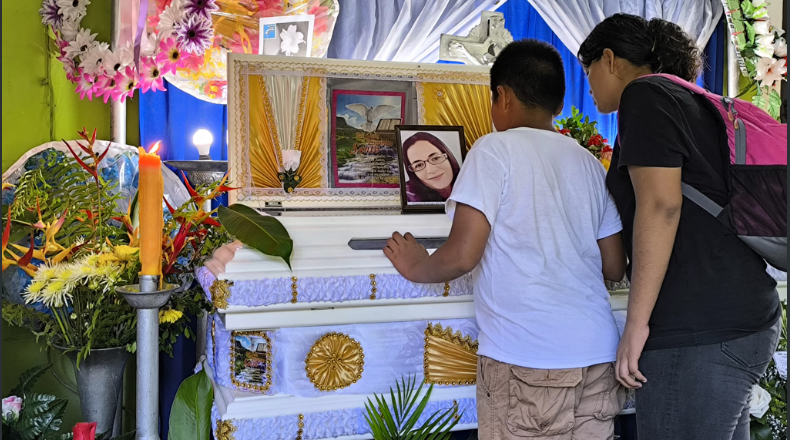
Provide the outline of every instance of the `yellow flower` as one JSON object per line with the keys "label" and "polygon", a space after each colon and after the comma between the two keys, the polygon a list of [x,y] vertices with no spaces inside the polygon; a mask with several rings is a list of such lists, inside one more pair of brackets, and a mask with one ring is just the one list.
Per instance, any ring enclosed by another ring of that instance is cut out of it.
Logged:
{"label": "yellow flower", "polygon": [[113,255],[121,261],[130,261],[134,259],[139,251],[139,248],[125,245],[114,246]]}
{"label": "yellow flower", "polygon": [[180,319],[184,315],[181,311],[169,309],[165,310],[160,310],[159,315],[159,324],[168,323],[174,323]]}
{"label": "yellow flower", "polygon": [[42,297],[42,302],[48,307],[62,307],[65,303],[66,297],[71,297],[67,289],[66,283],[63,280],[57,279],[50,283],[43,289],[41,297]]}
{"label": "yellow flower", "polygon": [[611,161],[608,159],[602,158],[601,161],[607,171],[609,170]]}
{"label": "yellow flower", "polygon": [[58,270],[54,267],[44,265],[39,268],[38,273],[43,281],[47,281],[54,278],[58,275]]}
{"label": "yellow flower", "polygon": [[46,283],[42,281],[34,281],[29,285],[27,290],[31,293],[38,293],[46,287]]}

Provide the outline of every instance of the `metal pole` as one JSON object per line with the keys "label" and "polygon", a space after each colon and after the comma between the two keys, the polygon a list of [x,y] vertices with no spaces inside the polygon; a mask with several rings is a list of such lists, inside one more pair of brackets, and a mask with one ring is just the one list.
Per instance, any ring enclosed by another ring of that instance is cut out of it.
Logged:
{"label": "metal pole", "polygon": [[[112,99],[110,108],[111,116],[111,141],[117,143],[124,145],[126,144],[126,105]],[[112,7],[112,31],[111,48],[114,52],[120,48],[121,15],[121,2],[126,0],[113,0]]]}
{"label": "metal pole", "polygon": [[136,440],[159,440],[159,403],[158,398],[159,374],[159,325],[158,318],[159,308],[165,304],[177,286],[173,285],[166,285],[164,290],[159,290],[159,276],[140,275],[140,285],[123,286],[118,289],[124,296],[131,306],[137,309],[137,339],[136,414]]}
{"label": "metal pole", "polygon": [[731,38],[727,38],[727,95],[732,98],[736,97],[739,93],[740,85],[740,68],[739,68],[735,45]]}

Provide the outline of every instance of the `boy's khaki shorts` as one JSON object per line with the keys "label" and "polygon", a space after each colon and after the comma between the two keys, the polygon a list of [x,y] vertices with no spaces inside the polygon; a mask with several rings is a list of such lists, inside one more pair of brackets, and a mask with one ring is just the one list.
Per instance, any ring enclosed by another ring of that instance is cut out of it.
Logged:
{"label": "boy's khaki shorts", "polygon": [[551,440],[604,440],[613,438],[614,419],[626,400],[626,390],[616,381],[613,363],[600,364],[583,368],[550,370],[525,368],[499,362],[484,356],[478,356],[477,389],[478,435],[480,440],[502,440],[532,438]]}

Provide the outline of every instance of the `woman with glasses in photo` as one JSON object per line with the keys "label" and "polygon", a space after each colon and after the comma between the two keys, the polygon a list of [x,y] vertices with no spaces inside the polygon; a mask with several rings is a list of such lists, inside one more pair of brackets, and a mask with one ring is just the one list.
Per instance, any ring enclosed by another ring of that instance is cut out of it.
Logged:
{"label": "woman with glasses in photo", "polygon": [[407,202],[427,202],[446,201],[450,195],[460,168],[459,164],[453,154],[442,141],[432,134],[424,132],[419,132],[410,137],[404,142],[402,147],[408,180],[406,184]]}

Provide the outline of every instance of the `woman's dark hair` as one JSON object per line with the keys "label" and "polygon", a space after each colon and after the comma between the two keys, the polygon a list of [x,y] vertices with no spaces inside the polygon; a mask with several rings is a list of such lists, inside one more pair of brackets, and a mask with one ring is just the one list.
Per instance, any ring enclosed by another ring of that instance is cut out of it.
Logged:
{"label": "woman's dark hair", "polygon": [[403,144],[402,148],[404,164],[408,178],[406,184],[407,200],[410,202],[419,202],[442,201],[447,200],[439,192],[425,185],[415,173],[409,169],[408,151],[410,147],[420,141],[427,141],[438,149],[442,153],[447,155],[447,159],[450,163],[453,174],[453,178],[451,184],[453,186],[457,178],[460,168],[455,156],[440,139],[429,133],[423,132],[419,132],[408,138]]}
{"label": "woman's dark hair", "polygon": [[618,57],[622,58],[639,67],[649,67],[652,72],[671,74],[692,82],[696,80],[701,70],[702,64],[701,52],[693,40],[676,24],[657,18],[648,21],[641,17],[627,14],[615,14],[598,24],[581,45],[578,54],[578,59],[585,68],[601,58],[605,49],[609,49]]}

